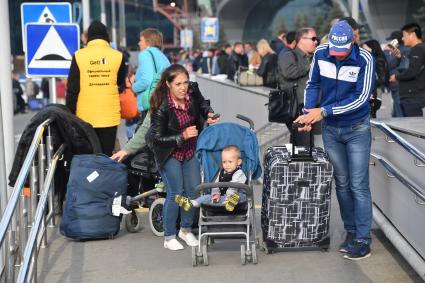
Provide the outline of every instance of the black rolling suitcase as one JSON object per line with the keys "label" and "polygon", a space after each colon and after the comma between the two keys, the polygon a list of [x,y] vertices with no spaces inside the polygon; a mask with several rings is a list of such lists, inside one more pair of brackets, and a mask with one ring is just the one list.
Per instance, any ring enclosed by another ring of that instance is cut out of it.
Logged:
{"label": "black rolling suitcase", "polygon": [[312,249],[317,248],[327,250],[330,242],[329,231],[331,191],[333,168],[326,153],[320,147],[300,148],[292,146],[292,155],[285,146],[268,148],[265,154],[261,219],[264,247],[268,254],[276,250],[289,248]]}

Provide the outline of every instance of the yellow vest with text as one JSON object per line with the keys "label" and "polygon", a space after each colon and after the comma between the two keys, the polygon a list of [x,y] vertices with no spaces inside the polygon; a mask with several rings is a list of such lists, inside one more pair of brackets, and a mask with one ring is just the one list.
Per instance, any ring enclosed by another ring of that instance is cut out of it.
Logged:
{"label": "yellow vest with text", "polygon": [[116,126],[120,124],[120,105],[117,81],[118,72],[123,58],[122,53],[111,48],[107,41],[100,39],[90,40],[86,47],[76,52],[75,57],[80,73],[80,91],[78,97],[76,109],[76,115],[83,120],[89,123],[95,128],[102,128]]}

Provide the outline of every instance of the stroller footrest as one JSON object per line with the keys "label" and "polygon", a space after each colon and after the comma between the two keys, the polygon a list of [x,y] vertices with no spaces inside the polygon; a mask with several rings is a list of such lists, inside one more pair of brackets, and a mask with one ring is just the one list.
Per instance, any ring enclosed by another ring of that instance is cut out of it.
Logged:
{"label": "stroller footrest", "polygon": [[225,225],[215,224],[217,225],[209,226],[207,228],[206,233],[240,233],[240,235],[247,233],[247,224],[243,225],[237,225],[239,224],[233,225]]}
{"label": "stroller footrest", "polygon": [[235,223],[246,221],[247,217],[246,215],[227,215],[209,216],[210,215],[202,217],[202,220],[205,222],[228,222]]}

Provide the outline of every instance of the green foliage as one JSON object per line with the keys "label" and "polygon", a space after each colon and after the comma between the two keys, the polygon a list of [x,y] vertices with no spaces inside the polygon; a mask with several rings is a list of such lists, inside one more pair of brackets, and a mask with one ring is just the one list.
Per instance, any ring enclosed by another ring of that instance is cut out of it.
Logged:
{"label": "green foliage", "polygon": [[314,27],[319,38],[328,33],[329,27],[329,22],[326,18],[325,15],[322,10],[318,9],[316,9],[316,18],[315,22]]}
{"label": "green foliage", "polygon": [[274,22],[274,26],[272,27],[272,31],[273,35],[275,35],[281,30],[286,30],[285,17],[281,14],[279,14]]}
{"label": "green foliage", "polygon": [[297,30],[303,27],[305,27],[309,26],[308,17],[305,13],[298,13],[295,18],[294,25],[294,29]]}
{"label": "green foliage", "polygon": [[314,25],[314,27],[319,38],[323,37],[325,35],[329,33],[331,22],[333,19],[340,18],[344,16],[343,13],[338,5],[335,4],[331,7],[327,7],[330,9],[326,11],[319,9],[316,10],[316,19]]}
{"label": "green foliage", "polygon": [[425,26],[425,0],[423,0],[423,6],[418,9],[417,13],[413,14],[414,19],[418,22],[418,23],[423,29]]}
{"label": "green foliage", "polygon": [[343,12],[342,11],[339,6],[340,5],[334,4],[330,10],[327,15],[327,18],[330,20],[337,18],[340,18],[344,16]]}

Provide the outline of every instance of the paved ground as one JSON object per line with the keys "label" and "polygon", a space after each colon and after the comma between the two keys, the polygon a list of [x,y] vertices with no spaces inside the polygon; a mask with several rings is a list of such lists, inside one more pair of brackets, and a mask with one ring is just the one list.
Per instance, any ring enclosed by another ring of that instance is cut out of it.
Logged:
{"label": "paved ground", "polygon": [[[349,261],[342,258],[342,254],[337,251],[337,247],[343,237],[336,198],[333,195],[331,221],[331,248],[329,252],[312,251],[306,252],[285,252],[268,255],[258,250],[259,264],[240,266],[239,240],[218,240],[209,251],[210,265],[193,268],[191,264],[191,255],[189,247],[182,251],[172,252],[164,249],[162,238],[154,236],[149,227],[146,212],[143,216],[143,229],[138,233],[132,234],[122,230],[117,238],[113,240],[82,242],[75,242],[64,239],[55,229],[49,239],[50,246],[42,250],[39,256],[39,282],[171,282],[199,282],[201,278],[207,282],[308,282],[327,283],[354,282],[358,283],[375,282],[397,283],[404,282],[422,282],[419,278],[383,235],[377,230],[373,231],[373,256],[360,262]],[[261,187],[256,187],[257,203],[260,199]],[[259,220],[259,210],[257,209],[257,223]]]}
{"label": "paved ground", "polygon": [[[319,283],[362,282],[422,282],[421,280],[379,230],[375,229],[373,233],[372,257],[359,262],[344,260],[336,248],[344,237],[336,199],[333,194],[331,218],[331,248],[329,252],[312,251],[306,252],[285,252],[267,255],[258,250],[259,264],[240,266],[239,241],[231,241],[217,240],[215,245],[209,250],[210,266],[191,267],[190,249],[176,252],[165,250],[162,245],[163,239],[152,235],[147,220],[147,213],[143,214],[143,229],[138,233],[132,234],[122,230],[116,239],[103,241],[75,242],[67,240],[60,235],[57,228],[49,231],[49,247],[40,250],[38,268],[39,282],[186,282],[315,282]],[[15,136],[19,137],[31,115],[30,114],[15,116]],[[387,116],[389,112],[389,100],[385,99],[383,108],[379,116]],[[256,204],[260,202],[261,187],[256,186]],[[120,129],[120,140],[125,142],[124,131]],[[255,219],[259,222],[259,208]]]}

